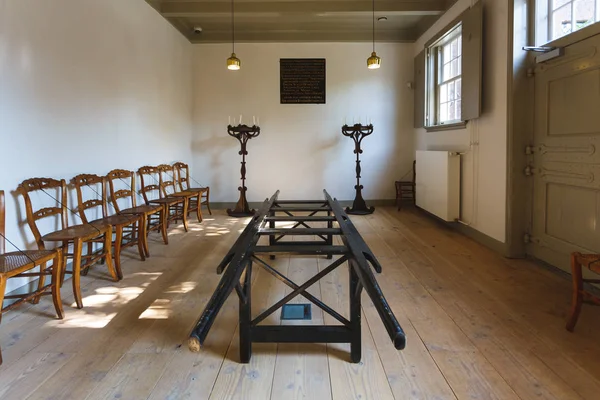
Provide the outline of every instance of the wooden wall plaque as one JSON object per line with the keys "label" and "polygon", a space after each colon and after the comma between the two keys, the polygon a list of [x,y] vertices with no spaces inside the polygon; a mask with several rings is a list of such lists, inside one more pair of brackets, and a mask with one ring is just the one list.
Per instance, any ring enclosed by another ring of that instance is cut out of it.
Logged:
{"label": "wooden wall plaque", "polygon": [[280,59],[280,104],[326,104],[326,59],[319,59],[303,58],[301,59]]}

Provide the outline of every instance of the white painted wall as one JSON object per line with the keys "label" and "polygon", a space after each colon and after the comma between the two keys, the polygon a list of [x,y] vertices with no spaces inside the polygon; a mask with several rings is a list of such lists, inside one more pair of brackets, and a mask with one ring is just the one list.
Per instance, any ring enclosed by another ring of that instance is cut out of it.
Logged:
{"label": "white painted wall", "polygon": [[[301,44],[243,44],[236,45],[236,52],[242,63],[240,71],[227,71],[225,63],[231,52],[231,45],[198,45],[194,47],[195,124],[193,146],[195,179],[211,187],[211,202],[236,202],[239,196],[240,172],[239,142],[225,132],[229,116],[238,118],[242,114],[244,123],[251,124],[253,115],[260,117],[261,135],[248,143],[247,172],[248,201],[262,201],[279,189],[281,199],[323,199],[322,189],[341,200],[353,200],[355,192],[355,160],[353,141],[340,133],[345,117],[350,124],[353,118],[372,119],[375,133],[363,140],[362,179],[365,199],[395,199],[394,181],[411,169],[414,153],[414,138],[412,126],[413,93],[405,84],[413,79],[412,44],[376,44],[376,51],[383,58],[380,70],[367,70],[366,60],[372,50],[370,44],[315,43]],[[280,105],[279,82],[279,58],[327,58],[327,105]]]}
{"label": "white painted wall", "polygon": [[[468,124],[466,129],[428,133],[423,129],[415,129],[416,148],[420,150],[451,150],[467,153],[463,156],[462,165],[461,213],[462,220],[468,223],[475,229],[501,242],[505,242],[506,227],[507,129],[508,20],[508,0],[483,0],[484,19],[483,70],[483,113],[479,119]],[[414,44],[414,56],[422,51],[426,42],[470,6],[475,0],[458,0],[452,8],[445,14],[423,35]]]}
{"label": "white painted wall", "polygon": [[[191,44],[144,1],[102,0],[0,0],[0,188],[7,193],[7,237],[20,247],[35,248],[28,226],[18,225],[24,221],[23,200],[12,193],[25,178],[44,176],[69,179],[80,173],[104,174],[114,168],[136,169],[142,165],[183,160],[191,163],[192,83]],[[10,280],[8,291],[21,285],[24,281]]]}

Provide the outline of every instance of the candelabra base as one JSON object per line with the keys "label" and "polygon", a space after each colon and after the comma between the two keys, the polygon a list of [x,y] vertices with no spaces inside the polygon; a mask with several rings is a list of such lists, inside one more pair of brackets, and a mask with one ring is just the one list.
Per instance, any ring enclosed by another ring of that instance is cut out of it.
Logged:
{"label": "candelabra base", "polygon": [[244,193],[242,193],[234,209],[227,209],[226,211],[229,216],[236,217],[244,217],[253,216],[256,210],[250,208],[246,199]]}
{"label": "candelabra base", "polygon": [[345,211],[347,214],[362,215],[372,214],[376,209],[373,207],[367,207],[366,203],[360,194],[358,194],[353,203],[352,207],[346,207]]}

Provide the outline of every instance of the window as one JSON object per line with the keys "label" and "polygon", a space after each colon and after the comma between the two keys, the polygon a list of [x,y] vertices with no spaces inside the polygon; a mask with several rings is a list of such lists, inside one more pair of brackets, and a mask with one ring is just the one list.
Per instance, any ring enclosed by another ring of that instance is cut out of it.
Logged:
{"label": "window", "polygon": [[585,27],[592,24],[600,19],[598,14],[600,0],[548,0],[550,13],[549,18],[549,36],[550,40],[554,40]]}
{"label": "window", "polygon": [[461,122],[461,85],[462,81],[461,70],[462,39],[461,34],[461,27],[459,26],[449,33],[441,40],[430,47],[428,55],[432,75],[436,77],[434,87],[429,93],[433,94],[433,98],[429,99],[428,121],[433,117],[433,125],[441,125]]}
{"label": "window", "polygon": [[468,121],[479,117],[481,113],[482,73],[482,7],[481,0],[469,8],[426,43],[423,50],[415,59],[414,128],[425,128],[429,131],[460,128],[465,126]]}

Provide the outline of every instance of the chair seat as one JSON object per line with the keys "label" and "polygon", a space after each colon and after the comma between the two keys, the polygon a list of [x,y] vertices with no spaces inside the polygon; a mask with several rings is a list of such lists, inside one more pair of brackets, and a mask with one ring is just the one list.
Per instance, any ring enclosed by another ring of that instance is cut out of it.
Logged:
{"label": "chair seat", "polygon": [[182,192],[178,192],[172,193],[167,196],[171,197],[180,198],[194,196],[198,195],[198,193],[196,192],[188,191],[184,191]]}
{"label": "chair seat", "polygon": [[172,197],[168,198],[162,198],[150,200],[149,201],[150,204],[172,204],[180,202],[184,199],[183,198],[179,198]]}
{"label": "chair seat", "polygon": [[121,214],[144,214],[157,212],[161,210],[163,206],[157,205],[142,205],[138,206],[125,209],[120,211]]}
{"label": "chair seat", "polygon": [[577,261],[584,267],[592,271],[600,273],[600,254],[578,254],[577,257]]}
{"label": "chair seat", "polygon": [[110,226],[109,224],[101,223],[96,223],[92,224],[83,224],[71,226],[65,229],[53,232],[50,233],[41,237],[41,241],[71,241],[78,238],[83,238],[83,239],[95,237],[105,233],[106,228]]}
{"label": "chair seat", "polygon": [[29,250],[22,252],[11,252],[0,255],[0,273],[8,273],[23,267],[36,265],[51,260],[59,253],[54,250]]}
{"label": "chair seat", "polygon": [[115,225],[126,225],[136,221],[140,217],[133,215],[114,215],[93,221],[91,221],[91,224],[103,223],[114,226]]}
{"label": "chair seat", "polygon": [[200,187],[196,188],[190,188],[186,189],[186,191],[193,192],[200,192],[202,193],[208,191],[208,188],[206,187]]}

